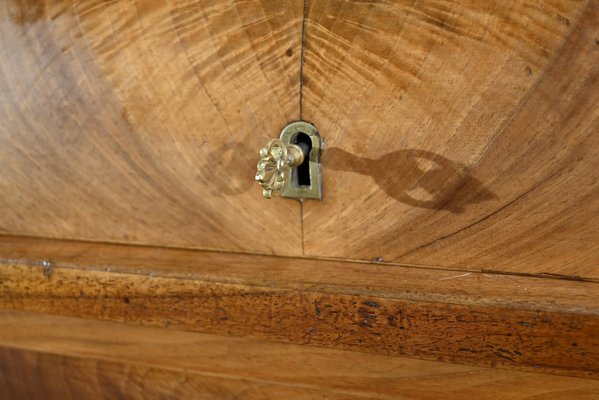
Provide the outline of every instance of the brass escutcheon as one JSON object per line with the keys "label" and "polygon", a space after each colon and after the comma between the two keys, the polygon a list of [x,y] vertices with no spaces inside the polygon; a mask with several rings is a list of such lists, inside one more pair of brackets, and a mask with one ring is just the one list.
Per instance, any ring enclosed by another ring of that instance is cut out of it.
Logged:
{"label": "brass escutcheon", "polygon": [[[312,199],[322,199],[322,186],[319,159],[323,146],[321,138],[317,130],[312,124],[302,121],[297,121],[289,124],[282,130],[279,139],[273,139],[260,149],[260,159],[257,165],[256,181],[262,186],[264,198],[270,199],[274,196],[280,196],[289,198]],[[301,180],[298,168],[303,168],[303,177]],[[298,137],[302,141],[298,143]]]}

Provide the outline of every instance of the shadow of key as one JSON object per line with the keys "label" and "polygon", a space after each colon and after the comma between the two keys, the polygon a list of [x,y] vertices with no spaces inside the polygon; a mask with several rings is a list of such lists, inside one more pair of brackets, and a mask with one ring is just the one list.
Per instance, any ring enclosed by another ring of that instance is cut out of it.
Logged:
{"label": "shadow of key", "polygon": [[408,205],[421,208],[445,210],[455,213],[462,213],[467,205],[497,199],[496,195],[484,187],[481,181],[469,175],[466,166],[429,151],[414,149],[405,149],[388,153],[377,159],[361,157],[338,148],[331,148],[324,152],[322,162],[323,166],[328,169],[353,172],[372,177],[377,185],[391,197],[397,201]]}

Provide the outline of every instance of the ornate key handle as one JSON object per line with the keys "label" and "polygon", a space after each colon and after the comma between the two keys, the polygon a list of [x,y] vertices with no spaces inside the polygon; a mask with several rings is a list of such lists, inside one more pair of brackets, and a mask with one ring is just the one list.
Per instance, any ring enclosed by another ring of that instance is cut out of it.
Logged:
{"label": "ornate key handle", "polygon": [[265,198],[269,199],[276,196],[299,199],[322,199],[322,179],[320,171],[320,157],[324,144],[316,127],[308,122],[304,121],[294,121],[286,125],[282,130],[278,139],[270,140],[265,147],[260,148],[260,159],[257,165],[257,172],[254,179],[260,184]]}
{"label": "ornate key handle", "polygon": [[256,181],[262,186],[264,197],[268,199],[281,195],[289,183],[292,168],[301,164],[304,160],[304,152],[300,146],[293,144],[286,145],[279,139],[273,139],[265,146],[260,149],[260,160],[257,165]]}

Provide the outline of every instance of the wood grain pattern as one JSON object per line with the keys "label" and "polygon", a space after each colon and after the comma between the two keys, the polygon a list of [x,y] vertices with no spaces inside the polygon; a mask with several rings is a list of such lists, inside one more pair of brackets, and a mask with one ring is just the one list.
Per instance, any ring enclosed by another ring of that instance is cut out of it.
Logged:
{"label": "wood grain pattern", "polygon": [[3,238],[0,271],[0,307],[98,319],[121,321],[200,332],[251,337],[375,353],[527,370],[586,377],[599,377],[599,308],[596,282],[570,281],[550,279],[395,267],[383,265],[326,261],[112,245],[43,241],[36,245],[33,239]]}
{"label": "wood grain pattern", "polygon": [[304,204],[305,251],[307,255],[370,259],[472,270],[483,269],[599,278],[599,70],[599,1],[425,1],[349,2],[334,0],[310,2],[306,28],[303,97],[303,118],[315,123],[328,143],[323,159],[324,201]]}
{"label": "wood grain pattern", "polygon": [[[138,2],[5,0],[0,7],[0,162],[0,233],[285,255],[371,259],[473,271],[486,270],[599,278],[599,154],[598,150],[599,36],[597,1],[402,1],[376,2],[308,1],[305,20],[302,0],[266,0],[211,2],[196,0]],[[325,194],[324,202],[265,201],[252,181],[258,148],[298,115],[317,125],[328,143],[323,157]]]}
{"label": "wood grain pattern", "polygon": [[470,399],[475,392],[479,399],[593,399],[599,392],[599,381],[449,364],[268,342],[257,340],[225,337],[113,323],[19,312],[0,311],[0,394],[12,398],[99,398],[168,398],[307,399],[320,398],[343,399],[371,398],[382,399]]}
{"label": "wood grain pattern", "polygon": [[[285,254],[301,254],[300,206],[295,202],[263,202],[259,190],[251,190],[258,148],[290,120],[297,119],[298,110],[302,1],[192,1],[30,1],[8,0],[0,2],[0,173],[0,232],[40,236],[140,243]],[[276,229],[279,240],[275,241],[265,232]]]}
{"label": "wood grain pattern", "polygon": [[[279,399],[283,398],[304,399],[361,399],[365,397],[345,393],[341,394],[318,388],[297,387],[269,382],[243,379],[243,377],[215,376],[194,373],[186,370],[174,370],[157,366],[161,360],[154,360],[155,366],[133,364],[117,361],[90,358],[87,353],[85,358],[45,353],[39,353],[18,349],[8,349],[0,347],[0,362],[3,368],[0,378],[0,394],[12,400],[51,399],[63,400],[72,399],[195,399]],[[565,393],[592,393],[592,386],[589,390],[583,385],[583,389],[566,390]]]}
{"label": "wood grain pattern", "polygon": [[[422,1],[350,2],[341,0],[151,1],[4,0],[0,10],[0,234],[140,244],[131,246],[0,236],[0,307],[108,321],[95,321],[0,310],[0,397],[145,398],[440,398],[587,399],[599,397],[597,382],[572,377],[599,378],[599,1],[558,0],[499,2],[426,0]],[[325,199],[321,202],[265,201],[252,180],[259,147],[297,116],[316,124],[328,143],[323,159]],[[211,336],[197,332],[247,337],[242,339]]]}

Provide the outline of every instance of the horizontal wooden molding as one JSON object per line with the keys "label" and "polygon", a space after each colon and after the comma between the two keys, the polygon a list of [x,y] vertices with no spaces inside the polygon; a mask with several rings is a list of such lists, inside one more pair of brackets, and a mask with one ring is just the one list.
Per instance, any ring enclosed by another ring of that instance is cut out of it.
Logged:
{"label": "horizontal wooden molding", "polygon": [[474,273],[357,263],[262,256],[10,237],[0,239],[0,307],[105,320],[121,321],[199,332],[240,336],[382,354],[595,378],[599,376],[599,301],[597,297],[597,283],[481,273]]}
{"label": "horizontal wooden molding", "polygon": [[486,400],[505,399],[522,400],[541,397],[556,399],[589,399],[599,391],[599,381],[526,372],[500,370],[486,367],[468,366],[280,343],[246,338],[236,338],[102,321],[7,310],[0,311],[0,364],[3,368],[0,377],[0,398],[28,398],[63,399],[65,392],[76,398],[120,398],[137,399],[170,398],[301,399],[427,399],[470,400],[473,393]]}

